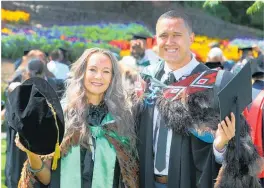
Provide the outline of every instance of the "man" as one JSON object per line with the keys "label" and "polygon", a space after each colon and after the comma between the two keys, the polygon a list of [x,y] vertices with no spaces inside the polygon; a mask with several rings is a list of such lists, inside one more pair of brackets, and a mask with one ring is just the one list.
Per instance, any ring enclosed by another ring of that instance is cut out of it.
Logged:
{"label": "man", "polygon": [[[19,79],[14,79],[10,84],[8,88],[8,92],[10,92],[18,85],[22,82],[32,77],[39,77],[44,79],[48,81],[51,86],[52,86],[59,96],[59,98],[61,98],[64,91],[64,81],[65,80],[48,77],[46,72],[45,65],[42,59],[34,58],[29,58],[31,59],[27,59],[27,61],[23,67],[22,65],[22,67],[19,74]],[[16,77],[15,75],[14,78]]]}
{"label": "man", "polygon": [[50,56],[50,60],[51,60],[47,65],[48,70],[53,73],[56,78],[58,79],[62,79],[64,80],[68,78],[69,68],[66,64],[60,62],[64,61],[63,60],[63,54],[61,50],[55,50],[51,52]]}
{"label": "man", "polygon": [[[153,103],[146,101],[143,106],[139,114],[138,122],[140,171],[140,187],[145,188],[193,188],[197,187],[206,188],[212,188],[220,167],[219,163],[223,162],[223,155],[226,149],[226,144],[235,136],[235,118],[231,114],[231,119],[227,118],[218,125],[218,129],[214,138],[211,134],[200,135],[196,131],[186,134],[180,133],[180,129],[184,130],[189,125],[197,123],[195,121],[189,124],[188,120],[193,118],[186,113],[184,106],[177,108],[170,112],[172,116],[177,113],[178,121],[181,126],[180,128],[176,122],[172,127],[167,126],[166,121],[160,112],[159,104],[155,99]],[[190,47],[194,39],[194,35],[189,20],[186,16],[175,11],[169,11],[160,16],[156,25],[156,33],[159,56],[164,60],[152,66],[147,67],[143,72],[146,75],[162,82],[168,86],[171,80],[182,80],[186,77],[209,69],[204,65],[196,61],[190,50]],[[198,109],[198,105],[202,106],[204,103],[197,98],[197,106],[193,105],[189,111]],[[211,117],[216,122],[220,121],[215,117]]]}
{"label": "man", "polygon": [[247,47],[239,48],[239,51],[242,52],[242,57],[241,55],[240,61],[237,62],[233,67],[231,71],[232,73],[237,74],[242,68],[245,64],[249,62],[249,60],[253,59],[254,57],[253,50],[254,49],[250,46]]}
{"label": "man", "polygon": [[[10,126],[10,122],[6,122],[7,124],[7,145],[6,162],[5,171],[6,181],[5,183],[8,188],[14,188],[18,187],[18,183],[24,163],[27,158],[26,154],[16,147],[15,140],[16,135],[16,131],[11,128]],[[51,86],[52,87],[53,87],[57,94],[59,98],[61,98],[64,92],[64,81],[62,80],[47,77],[45,73],[45,66],[42,61],[41,59],[32,59],[27,63],[27,67],[21,71],[21,82],[16,82],[12,82],[9,86],[7,90],[7,95],[11,92],[24,81],[30,78],[35,77],[39,77],[47,80]],[[11,114],[12,109],[10,109],[9,103],[8,101],[6,102],[5,117],[6,117]],[[7,119],[9,118],[4,118]]]}
{"label": "man", "polygon": [[253,47],[251,46],[247,47],[241,48],[238,50],[242,51],[242,55],[241,60],[242,61],[246,60],[248,63],[249,60],[254,58]]}
{"label": "man", "polygon": [[70,61],[70,52],[67,50],[61,47],[59,49],[62,53],[63,57],[61,63],[66,64],[64,65],[70,66],[71,62]]}
{"label": "man", "polygon": [[35,59],[40,59],[41,61],[44,65],[44,71],[46,76],[51,78],[55,76],[47,69],[47,54],[40,50],[34,49],[30,50],[28,50],[24,51],[24,55],[19,61],[15,62],[15,72],[12,77],[9,83],[16,82],[21,82],[22,78],[22,72],[26,70],[26,68],[28,65],[29,60],[32,59],[37,58]]}
{"label": "man", "polygon": [[252,47],[253,50],[257,52],[258,55],[256,56],[258,57],[262,55],[263,55],[263,51],[257,44],[253,44]]}
{"label": "man", "polygon": [[218,68],[223,69],[223,67],[222,63],[224,62],[224,58],[223,53],[221,49],[217,47],[215,47],[211,49],[208,54],[207,61],[205,64],[208,68],[213,69]]}
{"label": "man", "polygon": [[134,35],[131,41],[130,42],[130,50],[131,56],[124,56],[122,60],[123,61],[133,62],[130,57],[134,57],[133,58],[140,70],[145,67],[151,64],[154,64],[159,61],[159,57],[150,49],[146,49],[146,44],[147,36],[143,35],[144,34],[140,34],[138,35]]}
{"label": "man", "polygon": [[37,49],[33,49],[29,50],[25,50],[24,52],[24,55],[22,57],[18,59],[14,62],[15,69],[16,71],[18,67],[22,64],[23,64],[25,57],[30,56],[34,56],[39,58],[43,60],[44,61],[45,61],[47,56],[48,56],[48,54],[41,51]]}
{"label": "man", "polygon": [[207,61],[205,64],[208,68],[212,69],[216,69],[216,68],[225,70],[230,71],[235,64],[235,62],[231,60],[226,60],[225,56],[223,55],[223,51],[218,47],[213,47],[209,52],[208,54]]}

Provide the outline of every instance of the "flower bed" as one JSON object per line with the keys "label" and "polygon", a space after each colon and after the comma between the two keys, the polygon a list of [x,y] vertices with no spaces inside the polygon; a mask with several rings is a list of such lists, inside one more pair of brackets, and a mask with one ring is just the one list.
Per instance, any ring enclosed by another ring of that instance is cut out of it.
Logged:
{"label": "flower bed", "polygon": [[[210,47],[209,45],[213,42],[217,42],[219,43],[225,57],[230,60],[238,61],[242,55],[240,51],[239,52],[239,48],[247,47],[251,46],[255,44],[255,45],[259,46],[260,49],[264,50],[264,40],[248,39],[248,38],[228,40],[228,39],[211,38],[204,36],[196,36],[195,39],[194,43],[192,44],[191,49],[197,53],[203,62],[205,62],[207,57],[208,52],[210,51]],[[257,57],[257,52],[254,51],[254,56]]]}
{"label": "flower bed", "polygon": [[30,14],[23,11],[17,11],[19,10],[13,11],[2,9],[1,9],[1,20],[5,22],[18,23],[28,23],[30,19]]}
{"label": "flower bed", "polygon": [[73,60],[77,59],[83,52],[85,49],[95,47],[103,48],[108,49],[116,53],[119,53],[120,49],[117,48],[110,45],[106,43],[102,43],[98,42],[99,43],[85,42],[79,42],[77,41],[73,42],[57,39],[48,39],[45,37],[40,37],[35,34],[33,35],[28,36],[22,35],[16,35],[5,37],[7,36],[2,36],[1,44],[2,46],[2,57],[4,58],[8,58],[15,59],[20,57],[24,55],[23,54],[24,50],[31,49],[38,49],[42,50],[46,52],[49,52],[60,47],[63,47],[70,50],[71,56]]}
{"label": "flower bed", "polygon": [[[54,26],[49,28],[45,27],[30,27],[18,28],[15,26],[6,24],[6,27],[1,30],[2,34],[2,57],[7,58],[17,58],[23,55],[23,51],[32,48],[37,48],[48,52],[59,47],[63,47],[71,50],[72,57],[75,59],[82,53],[84,49],[94,47],[99,47],[108,49],[116,53],[120,54],[120,56],[129,55],[129,50],[130,46],[129,41],[134,34],[142,33],[147,35],[152,36],[151,32],[145,27],[139,24],[132,23],[130,24],[86,25],[70,26]],[[227,39],[211,38],[204,36],[197,35],[194,42],[191,47],[191,49],[201,61],[205,62],[210,49],[209,44],[213,42],[217,42],[221,44],[220,46],[226,58],[235,61],[239,60],[241,55],[238,50],[238,47],[245,47],[256,43],[260,48],[264,49],[264,40],[239,39],[235,39],[231,41]],[[154,42],[150,39],[148,42],[148,47],[151,48]]]}
{"label": "flower bed", "polygon": [[85,49],[93,47],[99,47],[108,49],[114,52],[119,54],[121,50],[125,50],[129,49],[129,44],[128,40],[130,40],[134,34],[141,33],[148,35],[152,34],[142,25],[132,23],[134,24],[124,24],[94,25],[86,26],[82,25],[78,26],[54,26],[50,28],[42,27],[43,28],[31,27],[18,28],[13,25],[6,25],[6,28],[2,28],[2,57],[9,58],[17,58],[23,55],[23,51],[30,48],[37,48],[48,52],[59,47],[63,47],[71,50],[72,59],[76,59]]}
{"label": "flower bed", "polygon": [[238,47],[236,46],[231,46],[227,43],[229,43],[227,39],[222,40],[218,38],[210,38],[206,36],[202,36],[198,35],[195,37],[194,43],[191,46],[191,50],[198,55],[201,61],[206,62],[207,56],[211,48],[210,49],[210,44],[213,43],[219,43],[225,57],[231,60],[237,61],[240,57],[238,51]]}

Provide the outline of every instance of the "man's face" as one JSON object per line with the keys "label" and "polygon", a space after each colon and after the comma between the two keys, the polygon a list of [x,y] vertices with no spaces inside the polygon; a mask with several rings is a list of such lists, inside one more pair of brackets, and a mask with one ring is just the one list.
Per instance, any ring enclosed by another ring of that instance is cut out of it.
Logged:
{"label": "man's face", "polygon": [[46,57],[45,53],[39,50],[31,50],[28,54],[27,56],[30,57],[30,56],[34,56],[43,61],[43,63],[47,64],[46,63]]}
{"label": "man's face", "polygon": [[194,34],[192,33],[190,34],[186,26],[185,25],[184,20],[180,18],[176,18],[170,19],[165,18],[158,21],[156,29],[157,43],[158,50],[159,52],[159,56],[165,60],[168,64],[187,64],[190,60],[191,55],[190,48],[191,45],[194,39]]}
{"label": "man's face", "polygon": [[144,57],[145,51],[145,41],[140,39],[136,39],[138,40],[131,40],[130,43],[130,50],[131,54],[135,59],[139,60]]}
{"label": "man's face", "polygon": [[252,58],[254,58],[254,54],[253,51],[248,51],[247,56],[247,57]]}

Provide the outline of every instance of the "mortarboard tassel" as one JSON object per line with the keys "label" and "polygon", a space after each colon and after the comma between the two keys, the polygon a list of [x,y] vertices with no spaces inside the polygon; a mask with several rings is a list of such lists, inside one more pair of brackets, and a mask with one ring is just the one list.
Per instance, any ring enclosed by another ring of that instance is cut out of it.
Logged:
{"label": "mortarboard tassel", "polygon": [[57,168],[57,163],[59,158],[60,160],[60,147],[58,142],[57,141],[55,148],[54,156],[53,157],[52,170],[56,170]]}
{"label": "mortarboard tassel", "polygon": [[59,138],[59,128],[57,122],[56,113],[52,105],[47,101],[48,106],[50,107],[54,117],[57,130],[58,133],[57,140],[55,147],[55,150],[53,158],[52,166],[52,170],[56,170],[57,168],[58,159],[60,159],[60,153]]}

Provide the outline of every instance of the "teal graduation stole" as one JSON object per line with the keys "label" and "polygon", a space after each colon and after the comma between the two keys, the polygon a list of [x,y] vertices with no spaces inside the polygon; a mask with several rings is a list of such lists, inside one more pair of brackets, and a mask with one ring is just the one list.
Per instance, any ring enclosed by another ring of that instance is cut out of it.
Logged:
{"label": "teal graduation stole", "polygon": [[94,161],[94,165],[92,183],[92,188],[112,188],[113,184],[114,174],[116,159],[116,152],[114,146],[110,143],[108,141],[105,137],[106,131],[101,127],[114,121],[111,115],[107,114],[105,118],[103,120],[100,126],[91,126],[89,127],[92,135],[96,140],[96,145]]}
{"label": "teal graduation stole", "polygon": [[137,66],[141,66],[145,67],[150,65],[150,61],[145,61],[141,63],[136,63],[139,65]]}
{"label": "teal graduation stole", "polygon": [[[111,137],[116,139],[125,145],[128,145],[128,138],[118,136],[115,132],[109,132],[103,129],[103,126],[114,122],[113,117],[108,113],[103,120],[99,126],[89,126],[92,135],[95,139],[96,145],[95,153],[93,174],[92,183],[92,188],[112,188],[113,184],[116,159],[116,152],[114,146],[107,140],[105,136],[106,134]],[[81,172],[80,165],[81,167],[80,158],[80,146],[72,147],[72,148],[68,155],[62,158],[61,163],[61,188],[73,188],[71,187],[81,188]]]}
{"label": "teal graduation stole", "polygon": [[80,147],[79,145],[71,148],[71,149],[66,156],[61,159],[61,163],[60,180],[60,187],[63,188],[71,188],[75,187],[77,188],[81,188],[81,173],[80,154]]}

